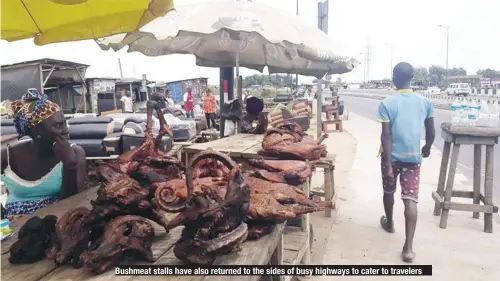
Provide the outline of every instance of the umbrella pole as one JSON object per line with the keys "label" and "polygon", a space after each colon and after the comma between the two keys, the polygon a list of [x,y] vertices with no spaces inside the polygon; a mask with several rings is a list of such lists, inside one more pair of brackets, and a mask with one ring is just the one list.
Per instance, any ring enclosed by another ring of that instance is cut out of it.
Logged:
{"label": "umbrella pole", "polygon": [[[236,55],[236,72],[235,87],[237,95],[237,98],[240,104],[242,103],[242,96],[240,92],[239,91],[239,56],[240,54],[239,43],[237,48]],[[240,126],[239,128],[240,123],[237,119],[235,126],[235,134],[238,134],[240,131]]]}

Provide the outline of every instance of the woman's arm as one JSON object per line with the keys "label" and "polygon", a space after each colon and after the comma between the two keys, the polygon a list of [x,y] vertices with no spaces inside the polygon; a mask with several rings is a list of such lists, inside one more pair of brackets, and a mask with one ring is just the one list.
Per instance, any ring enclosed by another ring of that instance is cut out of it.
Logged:
{"label": "woman's arm", "polygon": [[9,147],[6,147],[1,150],[1,172],[2,174],[7,167],[8,165],[7,148]]}
{"label": "woman's arm", "polygon": [[86,157],[84,149],[80,146],[74,145],[72,148],[76,156],[76,161],[75,165],[63,166],[62,187],[60,195],[61,199],[69,197],[75,194],[84,190],[87,175],[86,166]]}

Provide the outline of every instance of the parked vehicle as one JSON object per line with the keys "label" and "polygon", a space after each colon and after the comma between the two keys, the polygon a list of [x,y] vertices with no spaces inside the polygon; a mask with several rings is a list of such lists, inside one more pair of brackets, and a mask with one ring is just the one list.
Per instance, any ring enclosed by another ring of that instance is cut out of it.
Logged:
{"label": "parked vehicle", "polygon": [[463,96],[467,96],[471,93],[471,89],[469,84],[467,83],[451,83],[453,84],[449,84],[445,91],[446,94],[450,95]]}
{"label": "parked vehicle", "polygon": [[293,100],[293,95],[289,94],[278,94],[273,100],[273,102],[278,103],[285,103],[289,102]]}
{"label": "parked vehicle", "polygon": [[424,92],[431,94],[437,94],[441,93],[441,89],[437,87],[430,87]]}

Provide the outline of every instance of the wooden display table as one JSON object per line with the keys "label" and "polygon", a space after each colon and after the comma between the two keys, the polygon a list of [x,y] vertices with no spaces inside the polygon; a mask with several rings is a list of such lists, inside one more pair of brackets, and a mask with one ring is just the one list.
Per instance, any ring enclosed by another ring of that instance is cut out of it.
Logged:
{"label": "wooden display table", "polygon": [[[450,210],[466,211],[473,212],[473,218],[479,218],[479,213],[484,213],[484,232],[492,233],[493,229],[493,213],[498,213],[498,207],[493,205],[493,182],[494,160],[494,146],[498,143],[498,139],[500,135],[500,128],[482,127],[464,127],[452,126],[451,123],[446,122],[441,124],[442,132],[442,136],[445,142],[442,157],[441,167],[439,177],[437,191],[433,192],[432,196],[435,202],[434,215],[438,216],[441,215],[440,228],[446,228]],[[461,145],[474,145],[474,154],[473,191],[463,191],[453,190],[456,170]],[[481,157],[482,146],[486,147],[484,194],[481,194],[481,171],[482,155]],[[451,202],[451,197],[472,198],[473,204]],[[450,156],[451,144],[453,144],[453,150],[449,167],[449,171],[447,176],[448,163]],[[480,205],[481,201],[484,205]]]}
{"label": "wooden display table", "polygon": [[[1,262],[1,280],[21,280],[25,281],[38,280],[144,280],[155,279],[169,281],[188,281],[217,280],[231,280],[235,277],[227,276],[116,276],[113,268],[100,275],[94,274],[84,268],[76,269],[71,266],[56,267],[54,261],[46,259],[32,264],[14,265],[9,263],[8,259],[10,247],[18,238],[14,236],[2,241],[1,246],[2,251]],[[270,234],[253,241],[247,241],[241,245],[241,250],[227,255],[219,255],[213,264],[228,265],[283,265],[283,257],[288,257],[283,252],[283,231],[286,224],[278,224]],[[173,251],[174,244],[179,238],[183,228],[179,227],[172,230],[167,234],[164,229],[154,223],[155,231],[155,237],[152,247],[154,262],[150,264],[140,260],[134,263],[161,265],[178,265],[183,263],[175,257]],[[90,201],[95,199],[98,187],[93,187],[71,197],[39,210],[34,215],[42,217],[51,214],[61,218],[66,211],[78,207],[84,207],[91,208]],[[17,231],[31,216],[26,216],[15,220],[11,224],[11,228]],[[238,276],[238,280],[253,281],[258,281],[261,276]],[[166,213],[165,218],[171,219],[178,214],[172,213]],[[130,261],[123,264],[135,264]]]}

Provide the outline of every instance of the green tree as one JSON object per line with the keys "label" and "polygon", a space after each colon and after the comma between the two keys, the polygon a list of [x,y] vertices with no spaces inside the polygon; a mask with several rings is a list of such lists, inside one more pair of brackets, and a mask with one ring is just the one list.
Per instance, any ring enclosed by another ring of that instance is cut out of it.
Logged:
{"label": "green tree", "polygon": [[448,74],[450,76],[463,76],[467,75],[467,74],[466,70],[462,67],[457,68],[453,67],[455,68],[449,69]]}
{"label": "green tree", "polygon": [[444,67],[435,65],[432,65],[429,67],[428,74],[429,72],[428,81],[431,82],[436,85],[442,85],[444,78],[445,80],[446,74],[446,70]]}
{"label": "green tree", "polygon": [[427,81],[429,74],[427,68],[423,67],[419,67],[414,69],[414,80],[423,81]]}
{"label": "green tree", "polygon": [[494,78],[500,76],[500,71],[498,71],[491,69],[488,68],[483,70],[479,70],[478,69],[477,74],[482,76],[486,78]]}

